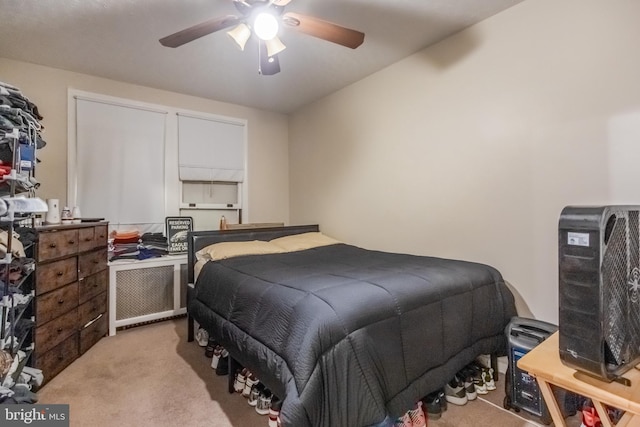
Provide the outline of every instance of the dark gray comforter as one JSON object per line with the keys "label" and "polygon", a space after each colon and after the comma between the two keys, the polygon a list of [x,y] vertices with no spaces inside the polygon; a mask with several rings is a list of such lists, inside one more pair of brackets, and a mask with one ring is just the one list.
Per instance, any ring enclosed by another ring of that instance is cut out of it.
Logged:
{"label": "dark gray comforter", "polygon": [[241,364],[261,373],[261,378],[284,402],[280,416],[285,427],[353,427],[373,425],[382,422],[387,416],[396,417],[414,405],[419,398],[441,387],[462,367],[479,354],[505,351],[504,327],[515,313],[513,297],[506,287],[499,272],[491,267],[477,263],[372,251],[344,244],[338,244],[292,253],[241,257],[207,263],[201,271],[189,309],[190,314],[226,346]]}

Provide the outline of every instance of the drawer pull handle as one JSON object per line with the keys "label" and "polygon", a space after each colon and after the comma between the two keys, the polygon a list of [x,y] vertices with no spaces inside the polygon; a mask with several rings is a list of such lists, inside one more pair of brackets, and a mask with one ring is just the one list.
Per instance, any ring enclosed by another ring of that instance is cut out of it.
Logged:
{"label": "drawer pull handle", "polygon": [[67,242],[71,245],[75,244],[75,241],[74,240],[70,240]]}
{"label": "drawer pull handle", "polygon": [[100,262],[100,260],[93,260],[94,265],[95,264],[99,264]]}
{"label": "drawer pull handle", "polygon": [[63,276],[64,272],[60,271],[57,273],[57,276]]}
{"label": "drawer pull handle", "polygon": [[[94,323],[103,316],[103,313],[101,313],[92,320],[86,323],[83,327],[83,328],[87,328],[89,326]],[[96,331],[93,331],[93,333],[96,333]]]}
{"label": "drawer pull handle", "polygon": [[58,299],[58,304],[63,304],[64,302],[63,298],[62,300],[61,298],[59,301]]}
{"label": "drawer pull handle", "polygon": [[49,246],[51,248],[56,248],[57,246],[57,244],[55,243],[50,243]]}
{"label": "drawer pull handle", "polygon": [[60,362],[61,361],[64,359],[64,355],[60,354],[59,354],[57,358]]}
{"label": "drawer pull handle", "polygon": [[58,329],[57,327],[57,332],[60,333],[64,330],[62,329],[64,328],[60,327]]}
{"label": "drawer pull handle", "polygon": [[93,240],[90,238],[85,238],[85,241],[88,242],[89,242]]}

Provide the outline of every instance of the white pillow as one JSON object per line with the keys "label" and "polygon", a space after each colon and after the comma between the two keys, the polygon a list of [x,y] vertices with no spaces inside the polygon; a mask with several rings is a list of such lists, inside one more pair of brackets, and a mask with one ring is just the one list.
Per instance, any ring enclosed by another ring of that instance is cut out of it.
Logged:
{"label": "white pillow", "polygon": [[283,248],[266,241],[253,240],[255,241],[221,242],[210,245],[196,252],[196,260],[220,260],[238,256],[280,253],[284,252]]}
{"label": "white pillow", "polygon": [[277,238],[270,241],[271,243],[281,247],[284,252],[300,251],[317,247],[341,243],[341,242],[325,235],[320,232],[307,232],[309,233],[304,233]]}

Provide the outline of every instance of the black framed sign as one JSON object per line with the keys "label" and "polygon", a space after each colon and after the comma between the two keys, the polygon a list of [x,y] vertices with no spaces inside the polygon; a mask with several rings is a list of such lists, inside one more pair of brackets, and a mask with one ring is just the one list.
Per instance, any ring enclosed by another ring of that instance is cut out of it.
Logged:
{"label": "black framed sign", "polygon": [[192,217],[166,217],[165,219],[168,248],[168,254],[182,254],[187,253],[187,233],[193,230],[193,221]]}

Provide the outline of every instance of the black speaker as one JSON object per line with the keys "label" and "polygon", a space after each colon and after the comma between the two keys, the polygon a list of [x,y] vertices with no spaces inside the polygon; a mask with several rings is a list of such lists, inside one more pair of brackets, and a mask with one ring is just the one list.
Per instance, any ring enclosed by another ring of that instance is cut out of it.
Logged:
{"label": "black speaker", "polygon": [[[505,377],[505,396],[503,404],[505,409],[525,410],[531,414],[540,417],[540,421],[546,425],[551,424],[552,419],[539,387],[536,379],[527,372],[520,369],[517,365],[519,359],[546,339],[557,330],[557,326],[540,320],[518,317],[513,317],[505,329],[507,344],[508,365]],[[553,392],[562,414],[565,418],[574,415],[577,411],[578,400],[576,395],[561,388],[551,385]]]}
{"label": "black speaker", "polygon": [[619,379],[623,373],[640,361],[640,231],[639,218],[640,206],[568,206],[562,210],[559,222],[559,342],[560,358],[565,365],[607,381]]}

